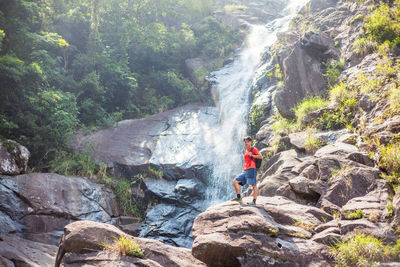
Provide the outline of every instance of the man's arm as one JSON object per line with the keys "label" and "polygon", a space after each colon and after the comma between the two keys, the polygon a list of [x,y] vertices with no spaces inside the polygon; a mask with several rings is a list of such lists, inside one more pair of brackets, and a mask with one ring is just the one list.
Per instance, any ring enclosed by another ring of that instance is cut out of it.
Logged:
{"label": "man's arm", "polygon": [[250,157],[254,158],[255,159],[262,159],[263,157],[259,152],[258,150],[254,149],[253,150],[258,154],[254,154],[250,152],[249,153]]}

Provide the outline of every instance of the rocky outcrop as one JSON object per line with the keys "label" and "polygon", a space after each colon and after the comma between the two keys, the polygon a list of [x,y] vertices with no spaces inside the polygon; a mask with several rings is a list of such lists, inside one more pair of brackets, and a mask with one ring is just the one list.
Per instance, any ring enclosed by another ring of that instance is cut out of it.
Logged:
{"label": "rocky outcrop", "polygon": [[30,153],[27,148],[12,140],[0,140],[0,174],[7,175],[18,175],[26,172],[28,162],[30,155]]}
{"label": "rocky outcrop", "polygon": [[146,179],[145,184],[153,198],[157,199],[162,203],[153,207],[147,212],[146,217],[143,223],[139,228],[141,237],[147,237],[154,238],[168,244],[177,246],[190,248],[193,241],[191,231],[194,218],[199,214],[202,209],[205,187],[199,180],[193,179],[182,179],[174,183],[170,181],[166,181],[161,179]]}
{"label": "rocky outcrop", "polygon": [[0,266],[8,267],[21,266],[41,267],[46,266],[54,266],[55,258],[57,251],[57,246],[40,243],[20,238],[14,234],[0,234]]}
{"label": "rocky outcrop", "polygon": [[[196,202],[201,202],[204,197],[202,190],[206,181],[207,167],[213,157],[209,142],[205,140],[217,122],[217,111],[215,107],[206,107],[196,104],[190,104],[183,107],[157,114],[145,119],[121,121],[113,127],[96,132],[86,136],[79,134],[75,135],[71,142],[71,147],[77,151],[89,151],[94,154],[96,160],[106,163],[112,175],[129,179],[140,173],[146,173],[141,180],[144,195],[150,197],[152,201],[162,205],[151,207],[155,211],[150,210],[141,230],[141,236],[147,235],[171,244],[190,247],[192,242],[190,231],[192,222],[199,211]],[[156,169],[161,177],[152,178],[151,169]],[[161,211],[166,217],[155,216]],[[167,222],[172,219],[176,220],[174,225]]]}
{"label": "rocky outcrop", "polygon": [[164,170],[164,178],[171,180],[176,180],[186,176],[190,178],[200,175],[202,166],[208,162],[208,154],[193,157],[190,149],[203,150],[207,151],[204,140],[207,130],[217,122],[216,107],[206,107],[196,104],[190,104],[143,119],[127,120],[119,122],[114,126],[88,135],[76,134],[71,140],[70,147],[76,151],[93,153],[96,160],[107,164],[114,176],[130,178],[144,171],[147,172],[149,165],[158,166]]}
{"label": "rocky outcrop", "polygon": [[327,84],[323,74],[325,69],[323,64],[328,58],[339,59],[339,53],[335,47],[332,39],[324,33],[308,32],[296,43],[283,51],[279,51],[277,54],[279,64],[283,72],[284,82],[284,87],[276,92],[274,100],[277,108],[282,116],[290,118],[294,117],[293,107],[307,96],[316,95],[321,95],[327,88]]}
{"label": "rocky outcrop", "polygon": [[194,241],[192,251],[193,255],[210,266],[311,266],[315,264],[329,264],[328,249],[321,244],[311,240],[313,228],[332,219],[332,216],[317,208],[301,205],[282,197],[260,197],[257,201],[257,206],[248,206],[233,202],[226,202],[208,209],[197,217],[194,223],[193,230]]}
{"label": "rocky outcrop", "polygon": [[2,233],[17,234],[21,235],[25,238],[36,242],[57,245],[64,226],[76,220],[90,220],[111,223],[119,216],[119,212],[115,196],[111,190],[100,184],[84,178],[72,177],[66,177],[55,174],[27,174],[14,177],[8,177],[4,176],[0,178],[0,221],[4,223],[0,230]]}
{"label": "rocky outcrop", "polygon": [[64,229],[64,233],[62,237],[57,255],[55,267],[57,267],[61,264],[66,267],[71,266],[80,266],[88,263],[92,266],[186,266],[205,266],[205,264],[194,258],[191,254],[189,249],[179,248],[168,246],[158,241],[140,238],[134,238],[144,252],[144,259],[127,256],[121,256],[115,252],[103,251],[104,247],[99,244],[104,243],[111,244],[115,239],[121,236],[130,237],[125,233],[111,225],[87,221],[80,221],[67,225]]}

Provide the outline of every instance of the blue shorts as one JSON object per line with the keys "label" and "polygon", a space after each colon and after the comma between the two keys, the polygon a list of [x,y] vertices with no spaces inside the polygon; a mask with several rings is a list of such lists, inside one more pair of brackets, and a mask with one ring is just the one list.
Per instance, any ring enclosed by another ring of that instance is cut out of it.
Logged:
{"label": "blue shorts", "polygon": [[246,184],[255,185],[256,185],[256,181],[257,169],[253,168],[249,169],[248,169],[241,174],[237,177],[234,179],[240,182],[239,184],[243,186]]}

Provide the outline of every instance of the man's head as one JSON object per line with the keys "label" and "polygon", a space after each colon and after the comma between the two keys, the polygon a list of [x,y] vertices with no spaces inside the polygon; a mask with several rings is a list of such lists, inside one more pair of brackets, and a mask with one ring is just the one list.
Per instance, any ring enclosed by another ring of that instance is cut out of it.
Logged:
{"label": "man's head", "polygon": [[252,144],[252,138],[249,136],[248,136],[243,139],[243,140],[246,147],[247,148],[251,146]]}

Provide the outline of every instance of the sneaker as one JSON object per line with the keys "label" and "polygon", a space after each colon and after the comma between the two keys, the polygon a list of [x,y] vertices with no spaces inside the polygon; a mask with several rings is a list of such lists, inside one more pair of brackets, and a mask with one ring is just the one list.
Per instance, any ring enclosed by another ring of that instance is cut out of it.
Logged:
{"label": "sneaker", "polygon": [[255,206],[257,204],[253,202],[249,202],[245,204]]}
{"label": "sneaker", "polygon": [[235,198],[230,201],[234,201],[242,203],[243,202],[241,198]]}

